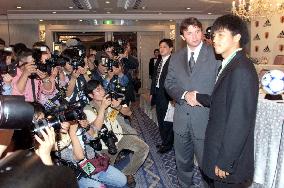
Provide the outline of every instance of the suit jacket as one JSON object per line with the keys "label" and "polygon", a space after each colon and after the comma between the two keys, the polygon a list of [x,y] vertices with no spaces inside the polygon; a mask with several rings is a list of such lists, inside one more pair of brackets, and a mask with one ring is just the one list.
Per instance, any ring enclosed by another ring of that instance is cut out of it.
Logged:
{"label": "suit jacket", "polygon": [[205,43],[203,43],[198,57],[192,73],[191,74],[188,59],[188,52],[187,47],[184,48],[172,55],[169,65],[168,72],[165,82],[165,87],[168,93],[177,103],[175,107],[174,120],[174,124],[173,128],[176,134],[182,135],[186,134],[192,129],[195,138],[200,139],[205,139],[205,132],[208,121],[209,112],[209,108],[192,107],[186,103],[185,99],[181,99],[184,92],[187,91],[196,90],[201,93],[205,93],[210,94],[213,90],[220,62],[215,59],[215,55],[212,47]]}
{"label": "suit jacket", "polygon": [[169,57],[165,63],[161,72],[160,78],[159,81],[159,89],[156,88],[156,79],[158,72],[157,72],[159,64],[161,63],[162,59],[163,58],[158,58],[154,68],[153,77],[153,81],[152,79],[150,94],[152,95],[152,99],[151,104],[154,105],[159,105],[159,109],[160,109],[164,112],[159,112],[164,114],[163,117],[165,116],[168,106],[169,101],[171,101],[172,100],[170,96],[168,95],[164,86],[165,80],[168,72],[168,68],[171,57],[170,55]]}
{"label": "suit jacket", "polygon": [[205,174],[214,179],[218,179],[214,172],[215,165],[231,174],[224,180],[228,182],[238,183],[247,180],[252,180],[254,172],[254,130],[259,87],[258,82],[258,77],[254,65],[246,56],[244,52],[239,51],[231,61],[225,68],[220,75],[216,83],[211,97],[205,95],[197,94],[197,100],[203,104],[210,107],[210,114],[205,139],[203,161],[203,169]]}
{"label": "suit jacket", "polygon": [[155,79],[154,74],[155,65],[154,61],[158,59],[155,58],[151,58],[149,62],[149,78],[153,80],[152,81]]}

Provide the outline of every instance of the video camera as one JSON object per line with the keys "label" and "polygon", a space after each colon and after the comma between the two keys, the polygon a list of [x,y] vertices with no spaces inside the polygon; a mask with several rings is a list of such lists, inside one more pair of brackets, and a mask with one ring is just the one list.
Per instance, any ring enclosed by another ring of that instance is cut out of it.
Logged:
{"label": "video camera", "polygon": [[114,75],[112,79],[110,81],[106,90],[107,90],[107,93],[111,99],[116,99],[114,100],[120,99],[124,100],[125,98],[126,88],[120,83],[119,78],[117,75]]}

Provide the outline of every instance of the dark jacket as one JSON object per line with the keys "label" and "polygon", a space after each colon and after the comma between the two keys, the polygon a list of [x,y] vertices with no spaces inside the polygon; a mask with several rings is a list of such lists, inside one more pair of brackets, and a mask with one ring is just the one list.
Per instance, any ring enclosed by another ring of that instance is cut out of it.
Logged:
{"label": "dark jacket", "polygon": [[244,52],[239,51],[231,61],[225,68],[219,76],[211,96],[201,94],[197,94],[197,100],[205,106],[210,107],[209,120],[205,135],[203,162],[203,170],[206,175],[213,179],[218,179],[214,172],[215,166],[218,166],[220,169],[230,173],[223,181],[235,183],[243,182],[246,180],[252,180],[254,173],[254,131],[259,87],[257,74],[254,65],[246,56]]}

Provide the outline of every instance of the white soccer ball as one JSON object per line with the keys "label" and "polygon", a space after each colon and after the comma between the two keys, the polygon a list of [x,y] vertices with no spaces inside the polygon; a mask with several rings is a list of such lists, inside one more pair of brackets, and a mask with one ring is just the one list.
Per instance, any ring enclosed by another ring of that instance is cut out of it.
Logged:
{"label": "white soccer ball", "polygon": [[263,87],[264,91],[265,91],[269,94],[274,95],[278,95],[284,92],[284,72],[283,72],[279,70],[271,70],[267,72],[262,76],[261,83]]}

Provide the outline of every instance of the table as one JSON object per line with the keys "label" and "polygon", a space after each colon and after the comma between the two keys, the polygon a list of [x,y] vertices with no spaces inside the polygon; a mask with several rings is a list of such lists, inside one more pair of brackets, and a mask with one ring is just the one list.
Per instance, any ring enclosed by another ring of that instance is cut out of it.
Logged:
{"label": "table", "polygon": [[271,101],[263,99],[259,99],[258,104],[256,121],[255,130],[255,152],[255,167],[254,182],[262,185],[262,187],[269,188],[284,188],[284,133],[283,129],[284,125],[284,103],[278,103],[275,101]]}

